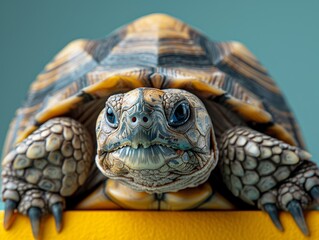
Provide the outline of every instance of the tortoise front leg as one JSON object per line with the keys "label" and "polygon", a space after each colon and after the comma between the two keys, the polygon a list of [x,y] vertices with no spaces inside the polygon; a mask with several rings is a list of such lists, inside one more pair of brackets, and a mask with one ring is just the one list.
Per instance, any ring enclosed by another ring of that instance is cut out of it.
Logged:
{"label": "tortoise front leg", "polygon": [[47,213],[52,213],[55,218],[57,231],[60,231],[62,226],[62,211],[65,206],[65,197],[70,196],[83,184],[87,177],[92,160],[93,146],[91,138],[89,134],[82,124],[70,118],[55,118],[48,121],[37,130],[30,135],[6,156],[2,163],[3,167],[2,174],[2,199],[5,203],[5,208],[4,227],[8,230],[14,219],[13,215],[16,208],[18,212],[29,216],[31,223],[33,233],[36,239],[39,234],[40,218]]}
{"label": "tortoise front leg", "polygon": [[302,209],[306,209],[314,200],[319,200],[319,170],[317,165],[309,160],[311,156],[307,152],[271,137],[248,128],[240,127],[229,130],[222,136],[222,144],[220,148],[220,166],[224,181],[226,185],[236,197],[240,198],[251,205],[255,205],[259,208],[267,212],[279,230],[283,229],[278,217],[278,209],[282,209],[291,213],[299,227],[305,235],[309,234],[307,226],[303,216]]}

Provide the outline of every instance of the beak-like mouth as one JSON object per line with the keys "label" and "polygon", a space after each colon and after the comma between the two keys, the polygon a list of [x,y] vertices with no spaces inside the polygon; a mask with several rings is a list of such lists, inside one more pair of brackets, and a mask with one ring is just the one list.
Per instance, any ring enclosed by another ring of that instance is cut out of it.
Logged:
{"label": "beak-like mouth", "polygon": [[[148,141],[142,142],[128,142],[130,141],[122,143],[120,146],[108,147],[105,148],[108,150],[101,149],[101,151],[105,153],[108,152],[113,152],[119,150],[119,149],[129,147],[133,149],[137,149],[141,150],[142,149],[146,149],[151,148],[155,146],[160,146],[164,148],[169,148],[177,150],[182,150],[181,148],[177,147],[173,145],[169,145],[164,143],[158,142],[153,141],[153,142]],[[192,148],[189,146],[187,146],[183,148],[183,150],[190,150]]]}
{"label": "beak-like mouth", "polygon": [[214,153],[216,149],[211,149],[211,152],[198,152],[191,149],[180,149],[162,144],[152,143],[154,144],[128,144],[119,146],[109,151],[100,150],[96,159],[97,165],[104,175],[110,178],[118,180],[135,190],[139,191],[143,191],[151,193],[172,192],[188,187],[196,186],[201,183],[207,180],[209,174],[216,164],[215,159],[216,155]]}
{"label": "beak-like mouth", "polygon": [[103,155],[107,155],[108,157],[109,168],[112,169],[112,165],[116,162],[120,161],[128,168],[132,170],[145,170],[158,169],[164,165],[169,163],[172,159],[179,158],[186,150],[177,149],[163,144],[154,144],[134,144],[128,145],[128,144],[115,148],[110,151],[99,151]]}

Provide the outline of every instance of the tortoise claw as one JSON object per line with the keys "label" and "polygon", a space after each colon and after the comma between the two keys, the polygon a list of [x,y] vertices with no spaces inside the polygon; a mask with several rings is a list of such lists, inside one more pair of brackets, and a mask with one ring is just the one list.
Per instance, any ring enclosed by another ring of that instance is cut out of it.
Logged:
{"label": "tortoise claw", "polygon": [[35,239],[38,239],[39,237],[40,228],[41,216],[41,212],[40,208],[36,207],[32,207],[28,210],[28,214],[31,224],[32,228],[32,232]]}
{"label": "tortoise claw", "polygon": [[56,226],[56,230],[58,233],[61,232],[62,228],[62,215],[63,207],[61,203],[56,203],[52,205],[51,210],[52,213],[54,217]]}
{"label": "tortoise claw", "polygon": [[310,191],[310,195],[311,195],[314,201],[319,202],[319,186],[314,186]]}
{"label": "tortoise claw", "polygon": [[7,199],[5,202],[5,212],[3,225],[6,230],[8,230],[11,226],[13,223],[15,219],[14,215],[14,211],[17,207],[17,202],[10,199]]}
{"label": "tortoise claw", "polygon": [[304,235],[309,236],[309,231],[304,217],[302,208],[300,204],[297,200],[293,200],[288,204],[287,208],[289,212],[290,212],[294,219],[296,223],[299,228],[303,233]]}
{"label": "tortoise claw", "polygon": [[267,212],[271,219],[274,224],[279,231],[284,231],[284,229],[280,221],[278,213],[278,210],[275,204],[269,203],[268,203],[263,206],[265,211]]}

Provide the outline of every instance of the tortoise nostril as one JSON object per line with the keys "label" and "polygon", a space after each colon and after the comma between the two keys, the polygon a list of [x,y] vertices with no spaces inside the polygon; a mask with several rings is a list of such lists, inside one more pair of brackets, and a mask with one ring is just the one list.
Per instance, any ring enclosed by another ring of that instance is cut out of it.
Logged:
{"label": "tortoise nostril", "polygon": [[140,117],[138,116],[135,116],[131,117],[131,122],[134,123],[138,122],[138,120],[141,124],[142,122],[147,123],[149,120],[150,119],[146,116]]}
{"label": "tortoise nostril", "polygon": [[147,117],[143,117],[143,121],[146,122],[148,122],[148,118]]}

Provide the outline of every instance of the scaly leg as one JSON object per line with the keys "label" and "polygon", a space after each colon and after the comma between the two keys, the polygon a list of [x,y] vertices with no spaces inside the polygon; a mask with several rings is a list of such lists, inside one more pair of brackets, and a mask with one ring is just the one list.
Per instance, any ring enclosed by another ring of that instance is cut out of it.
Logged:
{"label": "scaly leg", "polygon": [[306,235],[310,234],[303,216],[302,209],[306,209],[314,200],[319,200],[319,170],[317,165],[309,160],[310,154],[296,147],[290,145],[271,137],[248,128],[239,127],[230,130],[225,133],[222,138],[222,144],[220,148],[220,166],[224,181],[233,194],[251,205],[255,205],[268,213],[279,230],[283,229],[278,217],[278,209],[282,209],[291,213],[302,232]]}
{"label": "scaly leg", "polygon": [[36,239],[39,235],[40,221],[42,216],[49,213],[53,213],[56,223],[57,232],[62,229],[62,211],[65,207],[65,202],[64,197],[71,196],[84,182],[88,175],[92,161],[93,146],[91,138],[89,134],[82,124],[70,118],[54,118],[44,124],[37,130],[20,143],[7,155],[3,161],[2,180],[2,199],[5,203],[5,209],[4,226],[7,230],[12,223],[15,210],[30,217],[33,233]]}

